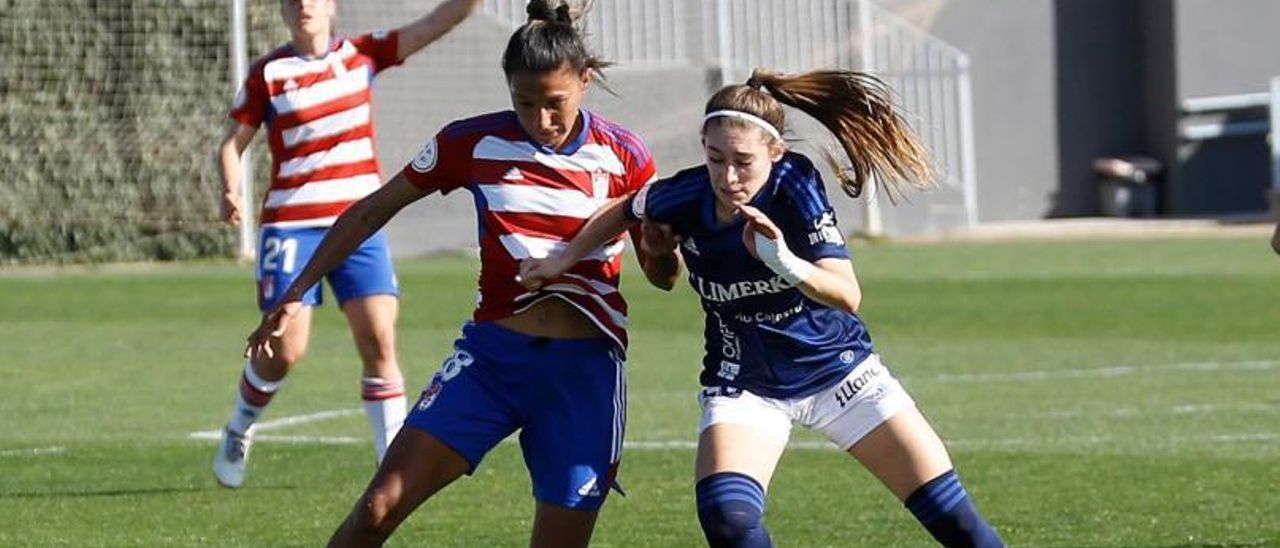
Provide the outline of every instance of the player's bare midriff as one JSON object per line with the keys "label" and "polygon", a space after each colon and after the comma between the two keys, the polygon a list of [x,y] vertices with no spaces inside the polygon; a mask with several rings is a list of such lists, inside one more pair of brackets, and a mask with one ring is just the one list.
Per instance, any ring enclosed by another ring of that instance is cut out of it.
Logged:
{"label": "player's bare midriff", "polygon": [[525,335],[558,339],[585,339],[607,337],[605,333],[581,311],[558,297],[545,298],[522,312],[506,318],[495,320],[498,325]]}

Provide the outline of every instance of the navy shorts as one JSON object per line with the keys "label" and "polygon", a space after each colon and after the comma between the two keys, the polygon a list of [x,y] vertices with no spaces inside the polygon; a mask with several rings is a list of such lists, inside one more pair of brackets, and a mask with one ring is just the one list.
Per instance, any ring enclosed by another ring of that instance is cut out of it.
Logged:
{"label": "navy shorts", "polygon": [[[324,227],[286,229],[267,226],[260,230],[257,267],[258,299],[260,310],[265,311],[273,307],[309,261],[329,229]],[[340,305],[350,299],[382,294],[399,296],[399,289],[385,235],[381,230],[371,236],[326,277]],[[315,307],[322,303],[320,283],[304,292],[302,304]]]}
{"label": "navy shorts", "polygon": [[410,412],[405,425],[426,431],[465,457],[474,471],[488,451],[517,430],[526,465],[531,475],[533,496],[538,501],[573,509],[596,510],[601,507],[617,472],[625,424],[625,368],[611,339],[557,340],[519,334],[490,322],[466,323],[453,352],[432,379]]}

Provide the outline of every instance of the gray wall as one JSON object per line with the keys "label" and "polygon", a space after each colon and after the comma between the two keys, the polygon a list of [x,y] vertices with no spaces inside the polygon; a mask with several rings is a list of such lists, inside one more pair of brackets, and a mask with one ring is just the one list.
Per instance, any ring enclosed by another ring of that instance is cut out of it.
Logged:
{"label": "gray wall", "polygon": [[[1175,39],[1172,45],[1176,75],[1175,97],[1179,102],[1189,98],[1227,94],[1266,92],[1271,76],[1280,74],[1280,33],[1275,25],[1280,21],[1280,3],[1273,0],[1163,0],[1173,5],[1173,24]],[[1270,184],[1269,154],[1264,135],[1225,138],[1197,143],[1180,143],[1175,154],[1180,164],[1166,202],[1172,214],[1207,214],[1267,210],[1266,192]],[[1236,119],[1266,117],[1265,109],[1252,112],[1233,113]]]}
{"label": "gray wall", "polygon": [[[1057,193],[1058,171],[1054,74],[1054,3],[1049,0],[962,0],[932,4],[941,9],[927,21],[917,16],[915,22],[970,55],[973,87],[978,197],[980,206],[980,221],[991,221],[1041,218],[1053,212]],[[900,0],[880,4],[900,11],[909,18],[920,1]]]}
{"label": "gray wall", "polygon": [[1089,215],[1098,212],[1098,185],[1091,166],[1095,158],[1153,154],[1146,146],[1143,78],[1142,45],[1139,22],[1141,15],[1139,0],[1059,0],[1054,3],[1055,63],[1058,71],[1055,78],[1058,170],[1057,191],[1052,201],[1051,216]]}

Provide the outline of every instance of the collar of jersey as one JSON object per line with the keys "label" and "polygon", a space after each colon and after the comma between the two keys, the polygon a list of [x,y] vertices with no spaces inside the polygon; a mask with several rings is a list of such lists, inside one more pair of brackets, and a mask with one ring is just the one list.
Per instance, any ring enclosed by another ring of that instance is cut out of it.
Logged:
{"label": "collar of jersey", "polygon": [[344,40],[344,38],[336,35],[332,35],[328,48],[322,55],[313,58],[302,55],[298,52],[292,41],[288,42],[288,50],[293,56],[311,60],[323,59],[336,50]]}
{"label": "collar of jersey", "polygon": [[581,121],[581,125],[579,133],[561,149],[557,150],[553,147],[540,143],[527,134],[521,125],[521,130],[525,135],[526,141],[535,147],[538,151],[546,154],[559,155],[572,155],[578,151],[586,142],[590,130],[591,116],[587,110],[583,109],[579,109],[579,116]]}

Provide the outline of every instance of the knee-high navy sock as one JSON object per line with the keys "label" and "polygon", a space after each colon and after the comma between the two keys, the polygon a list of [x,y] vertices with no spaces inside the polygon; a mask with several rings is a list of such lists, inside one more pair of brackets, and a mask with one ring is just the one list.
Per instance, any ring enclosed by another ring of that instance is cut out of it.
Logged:
{"label": "knee-high navy sock", "polygon": [[733,472],[722,472],[704,478],[695,485],[699,520],[710,548],[772,548],[772,543],[767,530],[761,521],[765,506],[765,493],[759,483],[749,476]]}
{"label": "knee-high navy sock", "polygon": [[903,504],[929,532],[946,548],[1000,548],[1004,546],[1000,537],[981,515],[964,489],[955,471],[951,470],[918,487]]}

